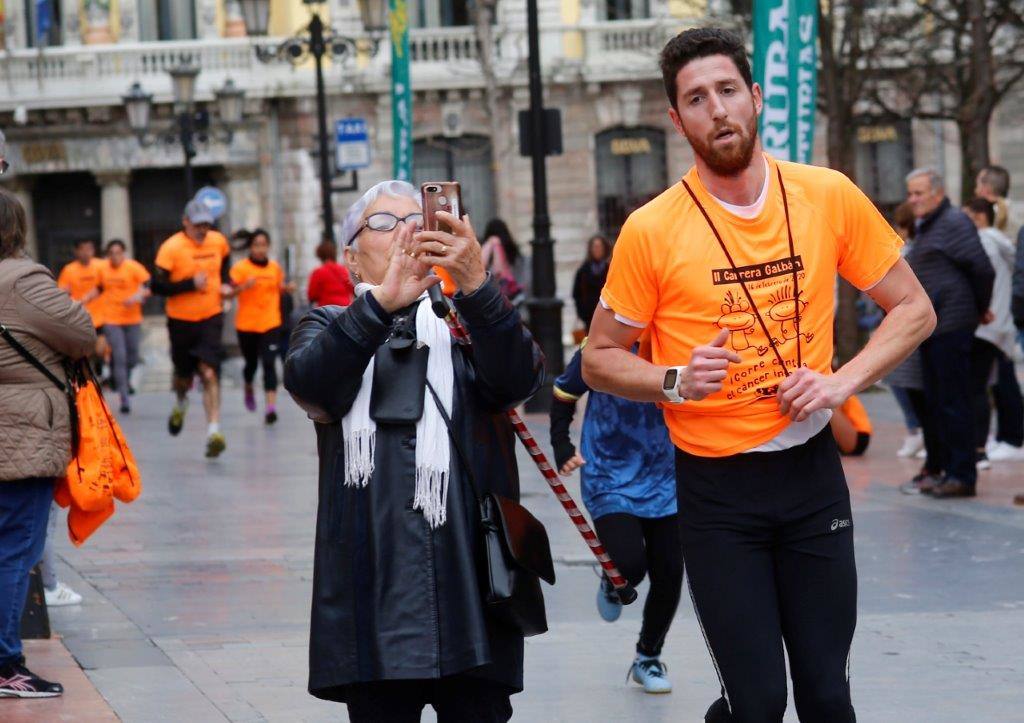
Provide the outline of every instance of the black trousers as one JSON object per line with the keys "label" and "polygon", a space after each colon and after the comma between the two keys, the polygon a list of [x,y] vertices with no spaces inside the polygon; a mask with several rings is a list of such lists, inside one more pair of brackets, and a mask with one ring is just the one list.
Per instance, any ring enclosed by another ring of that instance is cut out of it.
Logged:
{"label": "black trousers", "polygon": [[647,656],[659,656],[679,603],[684,571],[677,514],[659,518],[647,519],[624,513],[613,513],[594,519],[597,535],[619,570],[632,586],[637,586],[649,573],[651,581],[643,612],[643,621],[636,651]]}
{"label": "black trousers", "polygon": [[943,473],[970,486],[975,485],[977,477],[976,464],[974,406],[972,402],[971,371],[971,354],[974,337],[974,330],[962,330],[941,334],[927,339],[921,346],[925,398],[933,428],[933,443],[929,445],[929,435],[925,427],[926,469],[933,474]]}
{"label": "black trousers", "polygon": [[276,391],[278,386],[278,379],[276,365],[280,331],[279,327],[263,333],[247,332],[238,331],[239,346],[244,359],[243,377],[246,384],[252,385],[258,366],[261,362],[263,370],[263,383],[265,391]]}
{"label": "black trousers", "polygon": [[677,450],[676,465],[682,547],[694,606],[722,684],[722,697],[710,710],[708,721],[781,722],[788,700],[783,643],[789,656],[797,712],[802,723],[856,721],[850,695],[848,659],[856,621],[857,584],[849,494],[836,446],[829,427],[804,444],[784,451],[741,454],[723,458],[701,458]]}
{"label": "black trousers", "polygon": [[971,386],[974,417],[974,432],[975,448],[984,449],[987,439],[990,426],[992,403],[989,393],[990,386],[989,382],[996,367],[997,356],[1000,354],[999,349],[988,341],[975,337],[972,347],[971,356]]}
{"label": "black trousers", "polygon": [[438,723],[504,723],[511,719],[510,689],[496,683],[464,675],[455,675],[432,680],[393,680],[353,684],[346,688],[346,702],[351,723],[415,723],[421,720],[422,711],[429,704],[436,710]]}
{"label": "black trousers", "polygon": [[1013,360],[1000,350],[997,356],[997,381],[993,391],[997,420],[996,440],[1018,447],[1024,445],[1024,400],[1017,378]]}

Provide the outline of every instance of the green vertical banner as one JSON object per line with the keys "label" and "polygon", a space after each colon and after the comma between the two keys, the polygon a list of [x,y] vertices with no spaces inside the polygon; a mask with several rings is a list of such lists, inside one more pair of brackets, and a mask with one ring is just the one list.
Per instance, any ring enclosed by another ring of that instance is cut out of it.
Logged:
{"label": "green vertical banner", "polygon": [[777,158],[809,164],[813,155],[817,84],[817,0],[754,0],[754,79],[763,89],[764,107],[760,122],[760,133],[765,150]]}
{"label": "green vertical banner", "polygon": [[407,0],[389,0],[390,14],[389,18],[392,53],[392,107],[393,139],[393,178],[412,182],[413,151],[412,128],[413,117],[410,72]]}

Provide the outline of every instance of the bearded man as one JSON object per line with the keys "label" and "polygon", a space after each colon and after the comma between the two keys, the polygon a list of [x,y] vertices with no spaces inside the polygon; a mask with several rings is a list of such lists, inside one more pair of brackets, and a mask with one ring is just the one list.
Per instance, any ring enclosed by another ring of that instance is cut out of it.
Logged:
{"label": "bearded man", "polygon": [[[720,678],[722,695],[708,710],[707,721],[782,721],[788,699],[783,643],[788,650],[797,710],[801,721],[855,721],[848,676],[848,657],[856,620],[856,574],[849,493],[829,424],[832,410],[891,370],[930,334],[936,320],[929,299],[899,252],[900,240],[867,198],[844,175],[828,169],[779,161],[764,153],[756,132],[763,92],[752,80],[743,40],[718,28],[688,29],[669,42],[660,57],[672,124],[694,149],[695,165],[680,182],[632,214],[622,229],[584,355],[584,377],[591,388],[639,401],[660,401],[674,446],[682,548],[694,604]],[[837,272],[873,298],[888,314],[866,347],[852,360],[832,374],[834,295]],[[648,326],[653,348],[648,361],[629,352]]]}

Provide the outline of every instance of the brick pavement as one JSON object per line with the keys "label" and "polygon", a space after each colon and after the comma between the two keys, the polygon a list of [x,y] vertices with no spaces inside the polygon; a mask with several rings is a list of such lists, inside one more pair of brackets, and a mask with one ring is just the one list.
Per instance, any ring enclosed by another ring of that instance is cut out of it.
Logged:
{"label": "brick pavement", "polygon": [[[79,550],[60,540],[60,575],[87,598],[81,607],[51,610],[52,624],[100,694],[124,721],[344,721],[344,709],[308,697],[305,687],[316,463],[312,429],[299,410],[285,400],[278,428],[264,429],[260,417],[244,413],[239,393],[229,390],[224,407],[228,450],[217,462],[203,460],[201,410],[196,397],[181,438],[165,435],[168,394],[142,394],[125,427],[144,471],[144,493]],[[1008,493],[1022,480],[1024,464],[1003,465],[981,476],[982,497],[969,501],[935,501],[901,496],[895,488],[915,467],[891,454],[902,435],[889,395],[869,394],[865,400],[879,427],[869,457],[846,464],[854,497],[860,585],[860,618],[852,659],[854,693],[860,721],[1024,721],[1024,670],[1019,641],[1024,639],[1024,510],[1005,505]],[[558,584],[546,590],[552,631],[527,641],[526,692],[513,698],[517,721],[698,720],[718,689],[714,672],[686,596],[664,650],[676,692],[654,698],[623,682],[639,625],[640,606],[630,606],[616,625],[599,622],[593,604],[596,582],[588,553],[526,458],[521,456],[525,501],[549,529],[557,562]],[[539,439],[547,439],[543,420],[533,420]],[[71,692],[62,704],[70,705],[89,692]]]}

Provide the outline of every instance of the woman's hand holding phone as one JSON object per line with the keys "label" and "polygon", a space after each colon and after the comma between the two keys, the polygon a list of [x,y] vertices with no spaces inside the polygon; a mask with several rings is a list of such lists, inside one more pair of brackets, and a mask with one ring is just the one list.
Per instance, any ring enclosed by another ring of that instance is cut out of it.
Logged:
{"label": "woman's hand holding phone", "polygon": [[383,280],[380,285],[374,288],[371,292],[384,310],[391,313],[411,304],[427,290],[441,281],[439,277],[430,275],[430,265],[415,257],[412,238],[413,228],[407,224],[402,224],[391,247],[388,266]]}
{"label": "woman's hand holding phone", "polygon": [[419,231],[414,234],[412,252],[419,261],[429,266],[437,266],[447,271],[464,295],[471,294],[484,284],[487,277],[482,261],[480,245],[468,217],[459,218],[445,211],[438,211],[436,215],[439,222],[447,224],[453,232],[437,231]]}

